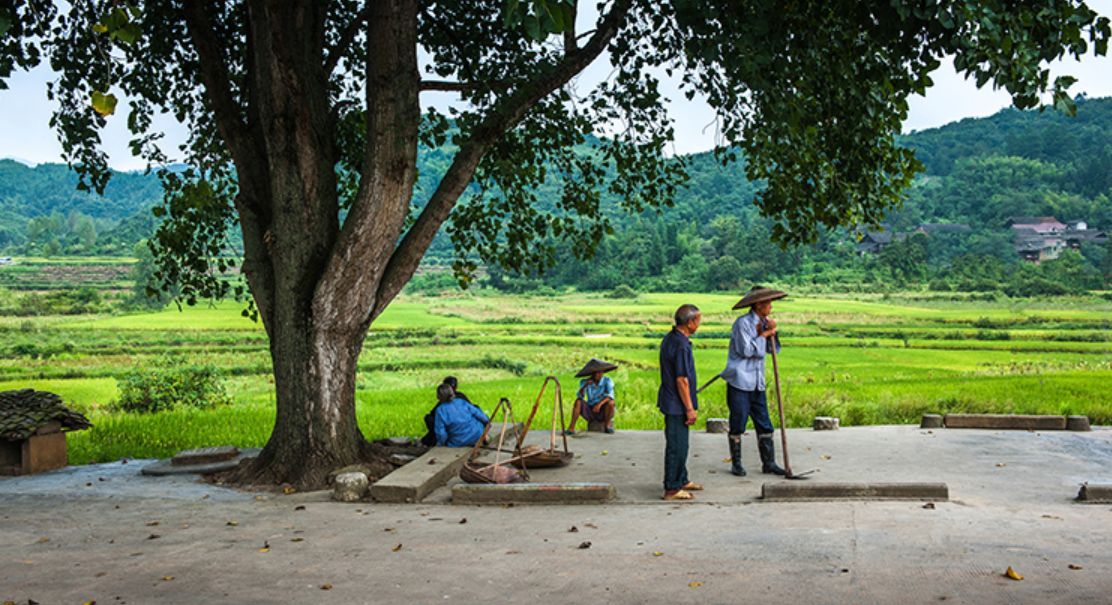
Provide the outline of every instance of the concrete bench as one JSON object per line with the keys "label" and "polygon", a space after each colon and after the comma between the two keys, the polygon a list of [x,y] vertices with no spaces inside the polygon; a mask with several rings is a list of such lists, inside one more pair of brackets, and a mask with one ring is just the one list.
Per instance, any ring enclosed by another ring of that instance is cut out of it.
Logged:
{"label": "concrete bench", "polygon": [[944,416],[944,424],[946,428],[1006,429],[1013,430],[1066,430],[1067,421],[1065,416],[1031,415],[989,414],[957,414],[951,413]]}
{"label": "concrete bench", "polygon": [[458,474],[472,448],[434,447],[415,460],[398,468],[372,485],[370,489],[371,498],[378,502],[389,503],[417,502]]}
{"label": "concrete bench", "polygon": [[762,499],[768,501],[848,499],[859,500],[915,500],[948,501],[948,486],[944,483],[827,483],[782,481],[762,484]]}
{"label": "concrete bench", "polygon": [[470,484],[462,483],[454,485],[452,489],[452,504],[493,504],[516,503],[555,504],[597,504],[615,499],[616,491],[610,483],[592,483],[574,482],[572,483],[526,483],[504,484]]}

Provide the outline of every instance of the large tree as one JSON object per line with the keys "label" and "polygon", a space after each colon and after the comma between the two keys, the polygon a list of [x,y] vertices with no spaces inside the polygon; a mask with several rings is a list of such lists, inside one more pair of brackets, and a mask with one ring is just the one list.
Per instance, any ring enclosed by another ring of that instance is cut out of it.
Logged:
{"label": "large tree", "polygon": [[[775,223],[773,237],[787,243],[812,240],[822,227],[875,221],[895,202],[919,166],[910,152],[894,144],[911,95],[930,86],[929,74],[950,54],[958,71],[1009,90],[1018,107],[1034,107],[1045,92],[1068,108],[1067,80],[1049,81],[1047,63],[1064,56],[1106,51],[1109,23],[1078,1],[950,0],[796,2],[779,0],[605,0],[582,13],[574,0],[74,0],[57,14],[50,0],[1,0],[0,76],[35,63],[42,47],[59,76],[49,89],[66,158],[89,188],[102,189],[109,175],[98,133],[115,111],[117,94],[125,98],[133,149],[164,176],[163,224],[153,240],[163,281],[175,283],[186,300],[226,293],[225,233],[236,223],[243,237],[243,273],[269,338],[277,393],[277,417],[272,437],[242,479],[319,485],[329,470],[368,455],[355,415],[355,366],[368,328],[407,283],[437,232],[448,222],[462,276],[482,261],[521,270],[550,264],[559,244],[587,254],[610,226],[599,200],[606,191],[634,211],[668,203],[684,176],[682,163],[665,156],[673,132],[656,79],[662,72],[679,76],[687,93],[703,95],[718,112],[718,141],[723,162],[743,151],[747,176],[767,182],[756,203]],[[190,136],[177,155],[163,149],[153,125],[163,111],[187,125]],[[446,172],[417,179],[417,154],[422,144],[447,156]],[[459,97],[446,114],[421,105],[423,92],[451,92]],[[608,74],[592,85],[576,78],[593,62],[609,62]],[[558,197],[541,200],[535,193],[541,183],[556,184]],[[171,160],[184,161],[188,170],[170,169]]]}

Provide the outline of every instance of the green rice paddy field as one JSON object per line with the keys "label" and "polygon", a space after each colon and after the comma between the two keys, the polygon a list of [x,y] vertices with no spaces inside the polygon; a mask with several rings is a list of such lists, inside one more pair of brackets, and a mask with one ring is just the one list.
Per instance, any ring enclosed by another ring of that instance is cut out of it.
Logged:
{"label": "green rice paddy field", "polygon": [[[780,359],[789,426],[808,426],[814,415],[838,415],[844,425],[917,422],[922,413],[968,412],[1086,414],[1097,424],[1112,424],[1112,303],[1092,298],[1062,301],[974,302],[891,300],[868,296],[795,297],[775,304],[784,346]],[[577,383],[572,376],[590,356],[620,363],[617,371],[618,429],[659,429],[663,422],[655,407],[657,346],[677,305],[689,301],[703,308],[706,320],[693,342],[701,383],[724,367],[735,296],[699,294],[643,294],[632,300],[580,294],[549,297],[462,294],[448,297],[402,297],[373,327],[361,359],[358,380],[358,419],[367,438],[423,433],[421,417],[434,401],[434,388],[446,374],[459,377],[462,389],[489,411],[501,396],[508,397],[523,417],[548,374],[560,378],[569,414]],[[217,306],[128,315],[32,318],[0,317],[0,390],[30,387],[54,391],[91,418],[94,428],[69,437],[72,463],[167,455],[184,448],[224,444],[255,446],[265,443],[274,419],[274,390],[263,329],[240,316],[240,306],[230,301]],[[159,363],[167,354],[217,366],[223,374],[234,404],[211,410],[179,410],[143,415],[113,411],[117,378],[131,369]],[[724,388],[720,381],[701,395],[701,418],[727,415]],[[538,416],[539,426],[550,426],[550,398]]]}

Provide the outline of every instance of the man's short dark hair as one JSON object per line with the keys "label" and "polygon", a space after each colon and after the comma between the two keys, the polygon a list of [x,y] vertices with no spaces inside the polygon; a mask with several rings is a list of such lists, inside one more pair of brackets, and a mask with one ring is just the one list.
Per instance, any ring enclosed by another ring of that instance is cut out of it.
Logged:
{"label": "man's short dark hair", "polygon": [[455,391],[452,386],[446,383],[442,383],[437,388],[437,397],[439,402],[448,402],[455,398]]}
{"label": "man's short dark hair", "polygon": [[454,389],[458,389],[458,379],[454,376],[448,376],[443,379],[442,383],[450,385]]}
{"label": "man's short dark hair", "polygon": [[694,304],[684,304],[677,309],[674,316],[675,326],[681,326],[685,325],[700,315],[700,310]]}

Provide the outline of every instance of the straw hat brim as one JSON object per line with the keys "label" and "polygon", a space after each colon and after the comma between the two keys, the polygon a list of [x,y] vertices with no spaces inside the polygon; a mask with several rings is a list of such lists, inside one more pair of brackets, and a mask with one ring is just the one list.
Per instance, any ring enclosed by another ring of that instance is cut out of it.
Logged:
{"label": "straw hat brim", "polygon": [[752,305],[782,299],[789,295],[782,291],[767,288],[753,289],[745,295],[741,300],[731,308],[735,310],[752,306]]}
{"label": "straw hat brim", "polygon": [[596,359],[591,359],[576,375],[576,377],[585,377],[590,376],[597,372],[608,372],[617,369],[618,365]]}

